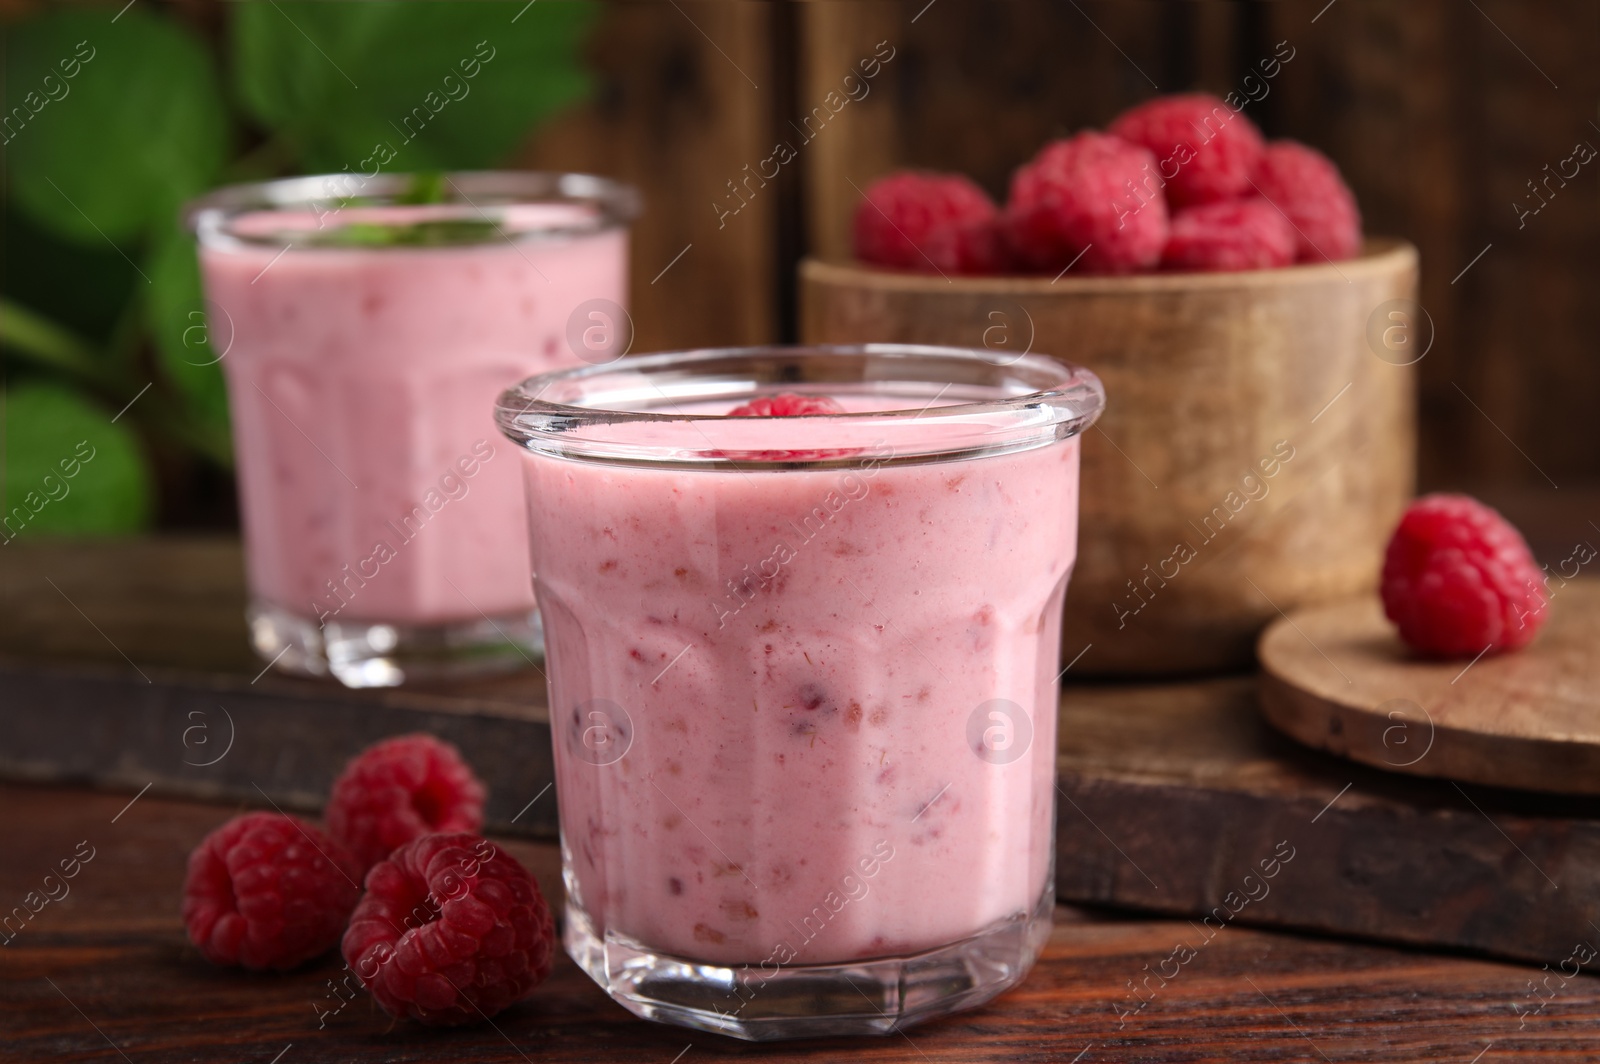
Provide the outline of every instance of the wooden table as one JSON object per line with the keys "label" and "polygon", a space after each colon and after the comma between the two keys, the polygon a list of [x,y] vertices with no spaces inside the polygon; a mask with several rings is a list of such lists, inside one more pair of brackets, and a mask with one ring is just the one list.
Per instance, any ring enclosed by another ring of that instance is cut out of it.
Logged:
{"label": "wooden table", "polygon": [[[1255,677],[1245,675],[1147,683],[1067,683],[1060,710],[1057,894],[1066,901],[1192,918],[1233,911],[1233,923],[1470,950],[1555,967],[1582,941],[1600,943],[1600,798],[1581,798],[1469,789],[1373,769],[1303,748],[1268,729],[1258,714]],[[85,785],[169,797],[320,812],[333,778],[349,757],[384,736],[422,729],[455,743],[489,786],[488,829],[548,841],[557,833],[545,681],[540,672],[365,692],[274,673],[249,652],[244,623],[243,560],[237,540],[162,538],[85,544],[18,542],[0,555],[0,781]],[[1245,879],[1280,844],[1297,848],[1292,871],[1241,908]]]}
{"label": "wooden table", "polygon": [[[1152,976],[1143,1009],[1129,989],[1182,943],[1202,940],[1186,920],[1131,919],[1103,912],[1062,907],[1046,955],[1024,984],[987,1007],[883,1039],[822,1041],[759,1047],[637,1020],[613,1003],[565,957],[531,1000],[497,1017],[494,1026],[440,1032],[392,1022],[362,996],[318,1027],[335,961],[325,960],[288,975],[254,975],[212,967],[188,944],[177,912],[185,855],[204,833],[234,813],[237,807],[49,786],[0,785],[0,903],[9,909],[84,841],[94,849],[62,900],[46,905],[0,952],[0,1061],[231,1061],[284,1064],[384,1061],[575,1061],[680,1064],[745,1056],[777,1061],[1289,1061],[1588,1061],[1600,1053],[1600,978],[1550,979],[1553,994],[1541,1012],[1519,1017],[1538,969],[1230,926],[1207,944],[1164,986]],[[534,871],[552,902],[560,897],[557,850],[550,844],[512,840],[506,846]]]}

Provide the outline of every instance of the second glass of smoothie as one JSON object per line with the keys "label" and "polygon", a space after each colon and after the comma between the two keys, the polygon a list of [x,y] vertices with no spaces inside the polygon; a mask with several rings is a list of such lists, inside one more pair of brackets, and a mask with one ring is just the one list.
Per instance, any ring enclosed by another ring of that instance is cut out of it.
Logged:
{"label": "second glass of smoothie", "polygon": [[633,191],[604,179],[572,174],[476,173],[414,178],[407,175],[309,177],[223,189],[196,204],[190,214],[198,236],[212,345],[221,354],[233,418],[255,650],[284,670],[337,677],[349,686],[388,686],[415,677],[464,674],[524,665],[542,651],[523,529],[520,472],[486,412],[506,378],[621,357],[632,335],[626,312],[627,224],[637,210]]}
{"label": "second glass of smoothie", "polygon": [[1053,902],[1056,718],[1061,606],[1076,554],[1079,436],[1099,415],[1105,396],[1092,372],[1033,355],[1005,366],[987,351],[881,346],[685,352],[539,376],[500,397],[499,427],[524,450],[535,585],[544,622],[567,900],[567,951],[616,999],[638,1015],[750,1039],[881,1033],[985,1001],[1023,978],[1048,936]]}

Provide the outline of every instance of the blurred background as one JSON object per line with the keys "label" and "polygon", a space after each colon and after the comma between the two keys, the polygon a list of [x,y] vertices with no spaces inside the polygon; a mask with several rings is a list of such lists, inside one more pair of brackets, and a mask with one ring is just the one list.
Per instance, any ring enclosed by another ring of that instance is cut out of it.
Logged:
{"label": "blurred background", "polygon": [[[1422,300],[1435,334],[1421,367],[1421,487],[1472,490],[1524,517],[1561,498],[1566,512],[1600,479],[1600,435],[1590,409],[1600,390],[1600,204],[1596,163],[1572,177],[1557,172],[1580,144],[1600,145],[1600,5],[1579,0],[1281,0],[1024,3],[969,0],[819,0],[810,3],[636,2],[386,3],[117,0],[108,4],[4,0],[3,200],[0,299],[6,513],[81,439],[96,449],[69,494],[46,505],[20,534],[28,538],[236,526],[226,401],[217,361],[226,354],[225,323],[208,322],[179,205],[219,183],[358,168],[383,142],[401,149],[388,170],[513,167],[595,171],[637,184],[647,204],[633,243],[634,351],[794,338],[794,268],[802,255],[845,256],[857,190],[888,169],[909,166],[965,171],[1001,198],[1011,172],[1048,138],[1104,124],[1127,105],[1172,91],[1238,92],[1267,136],[1300,138],[1332,155],[1357,193],[1369,232],[1405,236],[1422,250]],[[491,55],[465,97],[445,98],[441,83],[462,55]],[[795,154],[771,181],[750,176],[781,141]],[[410,141],[396,124],[420,105],[433,117]],[[845,97],[844,76],[872,57],[882,66]]]}

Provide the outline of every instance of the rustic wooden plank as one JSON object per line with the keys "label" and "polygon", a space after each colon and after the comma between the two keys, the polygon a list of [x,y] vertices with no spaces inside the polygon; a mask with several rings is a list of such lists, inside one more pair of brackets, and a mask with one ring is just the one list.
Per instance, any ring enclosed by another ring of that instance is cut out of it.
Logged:
{"label": "rustic wooden plank", "polygon": [[[1296,848],[1295,874],[1229,920],[1456,947],[1544,962],[1566,957],[1564,942],[1600,916],[1600,801],[1544,798],[1472,787],[1465,794],[1443,784],[1380,772],[1300,748],[1268,729],[1257,714],[1255,679],[1236,676],[1198,683],[1070,685],[1062,701],[1057,879],[1060,896],[1069,900],[1198,916],[1216,910],[1280,841]],[[266,673],[244,651],[238,545],[227,541],[179,540],[77,546],[17,544],[0,554],[0,588],[16,607],[0,620],[0,777],[82,781],[132,794],[153,783],[149,796],[184,793],[261,808],[270,801],[314,812],[345,759],[381,736],[422,728],[456,742],[490,785],[492,828],[553,838],[556,822],[543,679],[535,672],[445,687],[363,691]]]}
{"label": "rustic wooden plank", "polygon": [[[799,153],[804,182],[807,247],[813,252],[838,257],[849,255],[850,222],[862,187],[898,165],[895,91],[901,75],[895,64],[904,60],[911,14],[900,9],[904,5],[825,2],[800,6],[798,13],[801,43],[794,111],[780,125],[780,136],[793,132],[787,123],[801,120],[818,106],[827,107],[829,92],[849,100],[825,126],[818,127]],[[854,79],[847,87],[846,74]]]}
{"label": "rustic wooden plank", "polygon": [[592,101],[556,119],[537,133],[519,163],[536,168],[600,172],[635,184],[644,194],[645,209],[634,230],[629,283],[636,352],[767,342],[777,338],[777,196],[757,194],[722,226],[712,203],[741,204],[726,187],[771,151],[775,93],[780,89],[771,58],[773,10],[765,5],[682,0],[673,4],[608,3],[591,45],[591,59],[599,84]]}
{"label": "rustic wooden plank", "polygon": [[482,777],[493,782],[485,816],[492,827],[550,838],[556,834],[552,755],[542,693],[522,705],[491,699],[435,697],[415,692],[352,692],[330,684],[265,677],[254,687],[238,676],[150,669],[150,685],[111,666],[36,668],[0,660],[0,688],[5,689],[8,711],[0,732],[0,778],[76,782],[136,791],[150,784],[158,792],[319,812],[335,777],[352,755],[384,737],[423,730],[455,744]]}
{"label": "rustic wooden plank", "polygon": [[[532,999],[498,1016],[494,1025],[437,1032],[392,1022],[362,996],[318,1026],[338,964],[332,957],[285,975],[252,975],[212,968],[186,942],[176,910],[185,854],[232,809],[146,796],[125,810],[126,797],[61,789],[0,786],[8,859],[0,864],[0,899],[20,899],[82,839],[95,848],[64,900],[45,906],[5,950],[0,972],[0,1040],[10,1059],[178,1061],[221,1059],[297,1062],[564,1060],[592,1062],[695,1061],[757,1052],[768,1061],[989,1062],[1280,1060],[1470,1061],[1484,1050],[1559,1062],[1591,1059],[1600,980],[1583,976],[1550,982],[1556,994],[1541,1012],[1518,1017],[1536,969],[1231,927],[1205,945],[1187,921],[1126,920],[1063,907],[1040,965],[1020,987],[980,1010],[914,1029],[905,1037],[751,1046],[637,1020],[612,1003],[565,956]],[[561,898],[557,850],[548,844],[507,843],[554,901]],[[1196,953],[1168,979],[1154,973],[1186,942]]]}
{"label": "rustic wooden plank", "polygon": [[551,837],[556,830],[554,801],[544,800],[517,814],[553,778],[543,675],[535,669],[462,683],[357,691],[330,682],[290,677],[265,669],[250,651],[245,627],[242,559],[238,541],[227,538],[176,538],[87,545],[52,542],[14,545],[0,557],[0,589],[8,608],[0,613],[0,685],[7,710],[0,725],[0,773],[13,778],[80,781],[136,790],[152,782],[158,791],[265,804],[264,794],[292,809],[319,810],[333,778],[351,755],[383,736],[426,730],[457,744],[483,775],[496,782],[486,813],[491,823]]}
{"label": "rustic wooden plank", "polygon": [[[1300,747],[1269,729],[1258,713],[1255,679],[1233,678],[1182,684],[1069,688],[1063,701],[1057,883],[1061,898],[1165,912],[1220,915],[1225,923],[1236,921],[1468,949],[1555,965],[1600,919],[1600,800],[1554,797],[1406,777],[1337,759]],[[1247,892],[1262,889],[1245,881],[1282,841],[1298,852],[1292,868],[1262,899],[1240,902]]]}
{"label": "rustic wooden plank", "polygon": [[1600,327],[1600,306],[1589,296],[1600,282],[1600,263],[1591,252],[1600,231],[1592,162],[1566,187],[1554,181],[1548,207],[1520,224],[1513,201],[1538,205],[1526,182],[1541,180],[1582,139],[1600,148],[1593,103],[1600,90],[1600,69],[1585,54],[1600,28],[1600,8],[1575,0],[1529,5],[1495,2],[1341,0],[1320,15],[1326,0],[1259,4],[1268,38],[1290,40],[1298,50],[1263,106],[1268,133],[1312,142],[1337,160],[1355,190],[1371,230],[1402,234],[1419,246],[1423,259],[1421,303],[1432,317],[1437,343],[1419,366],[1424,433],[1420,470],[1424,484],[1505,480],[1545,486],[1592,476],[1600,457],[1600,438],[1570,431],[1587,417],[1585,401],[1600,385],[1591,338]]}

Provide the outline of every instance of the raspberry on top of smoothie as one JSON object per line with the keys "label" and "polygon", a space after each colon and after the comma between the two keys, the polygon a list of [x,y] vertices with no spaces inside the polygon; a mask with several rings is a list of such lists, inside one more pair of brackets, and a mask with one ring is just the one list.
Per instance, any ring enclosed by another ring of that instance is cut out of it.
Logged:
{"label": "raspberry on top of smoothie", "polygon": [[728,416],[741,417],[795,416],[846,413],[845,408],[835,400],[825,396],[803,396],[792,393],[785,393],[774,396],[755,398],[730,410]]}
{"label": "raspberry on top of smoothie", "polygon": [[[793,393],[784,393],[773,396],[757,397],[730,410],[727,417],[780,417],[842,414],[847,412],[844,406],[828,396],[804,396]],[[750,452],[746,457],[754,461],[812,461],[839,457],[856,453],[852,450],[763,450]]]}

